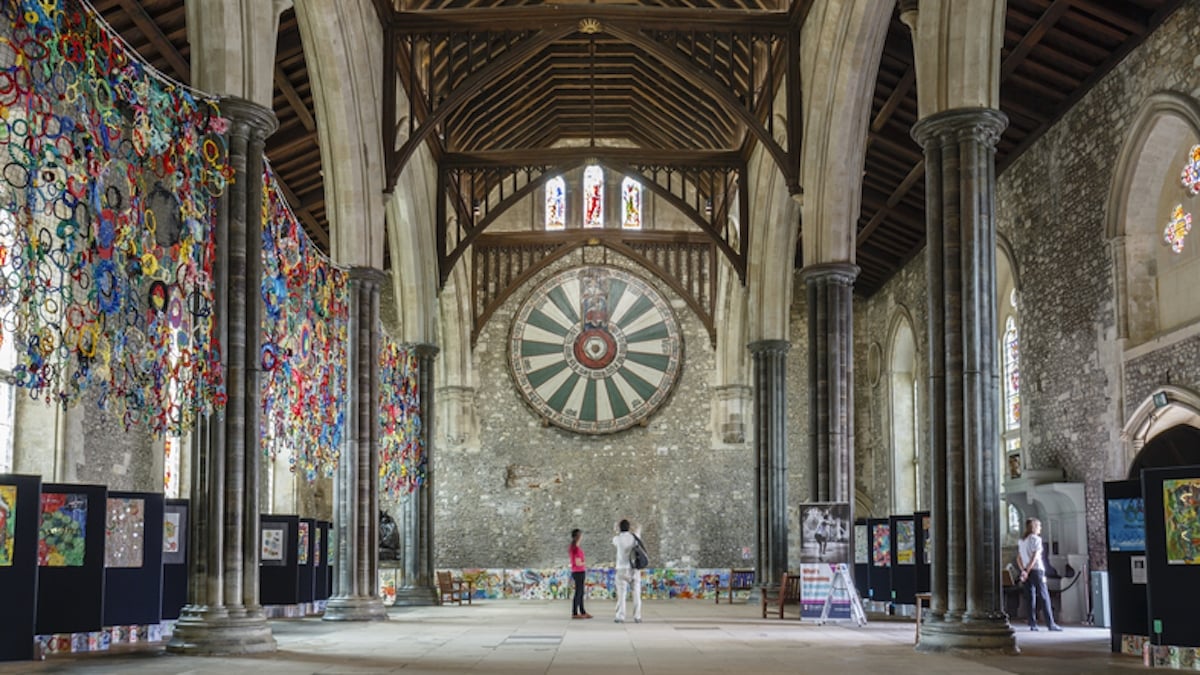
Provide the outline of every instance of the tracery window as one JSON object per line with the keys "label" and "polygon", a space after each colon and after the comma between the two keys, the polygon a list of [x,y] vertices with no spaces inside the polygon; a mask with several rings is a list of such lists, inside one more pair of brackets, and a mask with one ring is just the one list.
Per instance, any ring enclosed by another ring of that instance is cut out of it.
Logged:
{"label": "tracery window", "polygon": [[603,170],[598,166],[592,165],[585,168],[583,183],[583,228],[600,228],[604,227],[603,214],[603,203],[604,183]]}
{"label": "tracery window", "polygon": [[1010,315],[1006,320],[1003,342],[1004,351],[1003,364],[1005,400],[1005,431],[1020,430],[1020,405],[1019,336],[1014,318]]}
{"label": "tracery window", "polygon": [[[1177,204],[1169,216],[1163,234],[1164,240],[1176,254],[1183,253],[1185,239],[1192,228],[1192,214],[1184,209],[1184,203]],[[1200,144],[1192,146],[1185,159],[1184,166],[1181,172],[1180,181],[1188,198],[1200,195]]]}
{"label": "tracery window", "polygon": [[623,180],[621,189],[622,199],[622,210],[623,216],[622,225],[623,229],[642,229],[642,185],[638,182],[628,177]]}
{"label": "tracery window", "polygon": [[547,181],[545,199],[545,229],[550,231],[563,230],[566,226],[565,218],[566,214],[565,201],[565,180],[559,176]]}

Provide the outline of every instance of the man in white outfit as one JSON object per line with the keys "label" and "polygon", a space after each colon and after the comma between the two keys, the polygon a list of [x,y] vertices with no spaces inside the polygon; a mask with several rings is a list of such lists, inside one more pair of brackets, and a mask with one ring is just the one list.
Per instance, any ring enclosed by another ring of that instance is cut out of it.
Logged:
{"label": "man in white outfit", "polygon": [[619,524],[619,532],[613,539],[613,543],[616,549],[616,559],[615,568],[617,601],[615,617],[615,623],[624,623],[626,615],[626,596],[631,582],[633,589],[633,618],[636,623],[642,623],[641,612],[642,607],[641,594],[641,571],[632,568],[630,564],[630,554],[635,544],[635,537],[630,531],[630,524],[628,520],[622,519]]}

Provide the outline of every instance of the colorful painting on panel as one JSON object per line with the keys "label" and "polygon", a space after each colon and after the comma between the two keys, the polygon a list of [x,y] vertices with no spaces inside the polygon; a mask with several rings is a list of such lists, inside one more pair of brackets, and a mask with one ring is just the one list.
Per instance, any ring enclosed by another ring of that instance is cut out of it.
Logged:
{"label": "colorful painting on panel", "polygon": [[83,566],[86,547],[85,543],[87,510],[87,498],[86,494],[64,493],[42,493],[41,498],[41,517],[39,529],[38,554],[39,566],[61,567],[66,566]]}
{"label": "colorful painting on panel", "polygon": [[1110,551],[1129,551],[1138,552],[1145,551],[1145,523],[1144,500],[1140,497],[1107,500],[1108,526],[1108,547]]}
{"label": "colorful painting on panel", "polygon": [[1164,515],[1166,536],[1166,552],[1168,564],[1200,565],[1200,478],[1185,478],[1163,480]]}
{"label": "colorful painting on panel", "polygon": [[309,539],[309,523],[305,522],[300,522],[298,528],[297,560],[299,565],[308,565]]}
{"label": "colorful painting on panel", "polygon": [[275,526],[268,526],[264,525],[262,529],[261,548],[261,560],[264,562],[270,562],[281,563],[284,561],[285,539],[286,529]]}
{"label": "colorful painting on panel", "polygon": [[314,541],[313,550],[313,566],[320,566],[322,558],[322,529],[318,526],[314,528],[313,537]]}
{"label": "colorful painting on panel", "polygon": [[910,565],[915,564],[915,522],[912,520],[896,520],[896,541],[897,565]]}
{"label": "colorful painting on panel", "polygon": [[923,564],[931,564],[932,544],[931,515],[923,515],[921,518],[922,523],[923,543]]}
{"label": "colorful painting on panel", "polygon": [[181,514],[177,512],[166,512],[164,515],[164,525],[163,548],[163,553],[176,553],[180,551],[180,524]]}
{"label": "colorful painting on panel", "polygon": [[875,567],[890,567],[890,526],[886,523],[880,523],[872,526],[872,562]]}
{"label": "colorful painting on panel", "polygon": [[869,537],[868,526],[864,524],[855,524],[855,563],[860,564],[867,564],[869,561],[869,548],[870,544]]}
{"label": "colorful painting on panel", "polygon": [[145,499],[125,498],[108,498],[107,509],[105,547],[105,566],[112,568],[140,568],[143,564],[144,526]]}
{"label": "colorful painting on panel", "polygon": [[0,485],[0,566],[13,566],[15,527],[15,518],[17,498],[17,485]]}

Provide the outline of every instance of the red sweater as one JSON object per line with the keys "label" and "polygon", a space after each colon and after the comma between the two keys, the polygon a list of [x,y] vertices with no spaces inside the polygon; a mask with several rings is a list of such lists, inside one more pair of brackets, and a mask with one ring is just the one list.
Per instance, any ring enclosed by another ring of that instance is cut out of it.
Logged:
{"label": "red sweater", "polygon": [[584,553],[581,547],[573,543],[569,547],[570,568],[572,572],[586,572],[586,567]]}

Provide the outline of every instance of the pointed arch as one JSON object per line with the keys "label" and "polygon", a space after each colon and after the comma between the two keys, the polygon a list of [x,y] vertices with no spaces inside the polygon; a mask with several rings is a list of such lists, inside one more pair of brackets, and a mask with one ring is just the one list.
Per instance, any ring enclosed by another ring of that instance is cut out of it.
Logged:
{"label": "pointed arch", "polygon": [[1152,439],[1166,431],[1181,425],[1200,428],[1200,392],[1188,388],[1170,385],[1164,385],[1157,388],[1139,404],[1122,428],[1121,437],[1125,447],[1125,455],[1122,465],[1132,467],[1143,449]]}
{"label": "pointed arch", "polygon": [[921,509],[920,441],[918,432],[920,379],[919,374],[917,340],[911,313],[901,304],[894,313],[889,331],[888,370],[892,481],[891,489],[892,513],[911,513]]}

